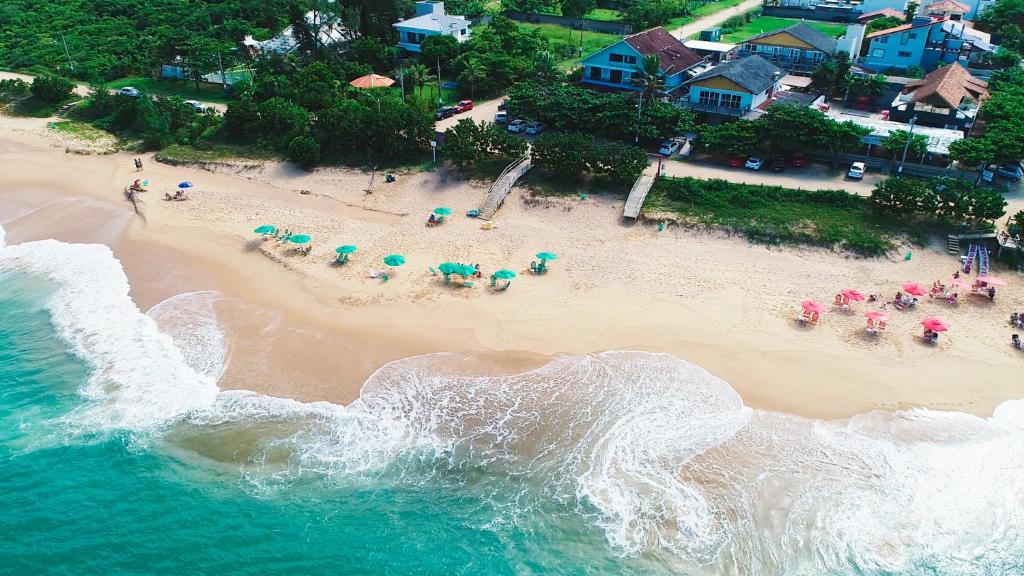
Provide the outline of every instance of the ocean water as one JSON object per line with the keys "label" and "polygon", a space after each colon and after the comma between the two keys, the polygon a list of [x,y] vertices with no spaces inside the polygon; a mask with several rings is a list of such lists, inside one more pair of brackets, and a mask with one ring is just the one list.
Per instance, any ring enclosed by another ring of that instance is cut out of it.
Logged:
{"label": "ocean water", "polygon": [[457,357],[440,353],[386,364],[365,383],[360,399],[350,406],[308,404],[216,387],[230,343],[218,328],[214,293],[180,294],[144,313],[130,300],[123,270],[106,247],[42,241],[4,247],[0,227],[0,574],[490,574],[983,575],[1024,574],[1024,403],[1005,401],[991,418],[937,411],[873,412],[837,423],[750,410],[727,384],[684,360],[665,355],[625,352],[560,357],[536,371],[501,377],[472,377],[445,370]]}

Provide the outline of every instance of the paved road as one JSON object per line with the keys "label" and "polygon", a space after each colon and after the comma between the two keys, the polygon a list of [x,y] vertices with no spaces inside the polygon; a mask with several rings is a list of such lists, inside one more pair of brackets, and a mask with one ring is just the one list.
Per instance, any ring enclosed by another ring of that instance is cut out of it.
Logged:
{"label": "paved road", "polygon": [[869,196],[878,182],[884,179],[883,175],[877,172],[869,171],[862,180],[852,180],[845,177],[846,165],[841,165],[837,173],[832,173],[830,165],[812,163],[801,169],[788,167],[785,172],[778,173],[772,172],[766,167],[760,171],[756,171],[726,166],[705,161],[680,161],[672,159],[665,163],[665,175],[681,177],[687,176],[702,179],[720,179],[737,183],[771,185],[808,190],[827,189],[841,189],[857,195]]}
{"label": "paved road", "polygon": [[[25,74],[9,72],[4,72],[0,71],[0,79],[20,79],[30,83],[34,78],[34,76]],[[90,88],[88,85],[81,83],[76,83],[75,93],[83,98],[89,96]],[[221,113],[226,111],[227,106],[220,103],[216,103],[200,100],[205,105],[210,108],[214,109]],[[117,90],[110,90],[111,94]]]}
{"label": "paved road", "polygon": [[459,120],[468,118],[477,123],[481,121],[493,122],[495,114],[498,112],[498,106],[505,97],[503,96],[495,99],[483,101],[475,101],[473,110],[443,120],[436,123],[436,130],[442,132],[454,126]]}
{"label": "paved road", "polygon": [[718,26],[730,17],[750,11],[762,5],[763,0],[747,0],[732,8],[726,9],[716,13],[697,20],[672,31],[672,34],[684,41],[690,37],[696,35],[702,30]]}

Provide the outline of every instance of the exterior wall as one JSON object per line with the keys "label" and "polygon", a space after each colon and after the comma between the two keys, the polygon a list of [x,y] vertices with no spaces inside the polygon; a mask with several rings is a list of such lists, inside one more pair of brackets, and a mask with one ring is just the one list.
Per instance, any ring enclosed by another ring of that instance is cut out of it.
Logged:
{"label": "exterior wall", "polygon": [[[633,90],[637,88],[629,81],[644,57],[626,42],[620,41],[590,56],[583,61],[584,73],[582,81],[583,83],[615,88]],[[666,87],[668,87],[668,79],[666,79]]]}
{"label": "exterior wall", "polygon": [[735,91],[722,88],[714,88],[706,86],[691,85],[688,98],[688,101],[697,108],[701,107],[702,101],[708,102],[717,102],[713,106],[727,107],[722,105],[722,96],[725,95],[733,97],[739,96],[739,106],[733,107],[742,110],[748,110],[755,106],[754,101],[755,95],[748,93],[750,92]]}
{"label": "exterior wall", "polygon": [[729,79],[720,76],[702,80],[691,84],[691,91],[695,88],[702,88],[715,89],[740,93],[746,93],[747,91],[743,88]]}
{"label": "exterior wall", "polygon": [[851,61],[856,61],[860,56],[866,28],[864,24],[849,24],[843,36],[837,40],[836,53],[844,52],[848,54]]}
{"label": "exterior wall", "polygon": [[751,44],[759,45],[778,46],[800,48],[806,50],[814,50],[814,48],[800,39],[794,37],[787,33],[780,32],[766,37],[761,38]]}
{"label": "exterior wall", "polygon": [[903,31],[871,39],[866,56],[862,59],[862,64],[869,68],[882,71],[892,68],[908,68],[922,65],[925,48],[929,38],[931,29],[922,27]]}
{"label": "exterior wall", "polygon": [[[424,38],[429,36],[440,35],[441,33],[437,31],[394,25],[399,35],[398,46],[410,52],[420,53],[420,45]],[[466,41],[470,35],[470,23],[466,20],[465,34],[461,34],[457,31],[450,35],[460,42]]]}
{"label": "exterior wall", "polygon": [[788,71],[811,71],[822,61],[827,59],[827,55],[821,51],[796,47],[788,47],[780,44],[776,45],[762,43],[763,38],[756,43],[745,43],[740,46],[739,53],[741,57],[756,54]]}

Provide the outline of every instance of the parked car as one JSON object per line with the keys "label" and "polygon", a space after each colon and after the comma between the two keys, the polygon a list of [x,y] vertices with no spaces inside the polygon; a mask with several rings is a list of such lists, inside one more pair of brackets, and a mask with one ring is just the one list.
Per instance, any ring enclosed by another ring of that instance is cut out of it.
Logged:
{"label": "parked car", "polygon": [[546,129],[546,125],[541,122],[532,122],[527,125],[525,129],[525,133],[529,135],[534,135],[539,134]]}
{"label": "parked car", "polygon": [[736,156],[730,156],[727,160],[727,164],[731,167],[738,168],[742,168],[744,164],[743,158]]}
{"label": "parked car", "polygon": [[498,106],[498,110],[501,111],[506,111],[509,100],[506,98],[501,101]]}
{"label": "parked car", "polygon": [[798,168],[803,168],[808,164],[808,160],[806,156],[802,153],[798,152],[794,152],[791,156],[790,163],[793,167]]}
{"label": "parked car", "polygon": [[473,100],[466,99],[458,102],[454,107],[454,113],[458,114],[459,113],[465,112],[473,109]]}
{"label": "parked car", "polygon": [[441,120],[452,117],[455,112],[455,108],[451,106],[444,106],[439,108],[435,114],[435,120]]}
{"label": "parked car", "polygon": [[118,92],[119,95],[133,98],[137,98],[141,96],[141,92],[133,87],[128,86],[121,88]]}
{"label": "parked car", "polygon": [[494,122],[498,124],[506,124],[508,121],[508,117],[506,112],[497,112],[494,118]]}
{"label": "parked car", "polygon": [[864,162],[854,162],[849,169],[847,173],[847,177],[858,180],[863,178],[866,171],[866,167]]}
{"label": "parked car", "polygon": [[764,159],[756,156],[748,157],[744,165],[745,168],[753,170],[758,171],[763,167],[764,163]]}
{"label": "parked car", "polygon": [[509,123],[507,127],[507,131],[513,133],[519,133],[525,130],[528,123],[524,120],[520,119],[516,119]]}
{"label": "parked car", "polygon": [[675,140],[665,140],[661,145],[659,149],[659,154],[666,156],[670,156],[678,152],[682,145],[681,141]]}
{"label": "parked car", "polygon": [[997,165],[993,164],[988,166],[987,170],[992,172],[996,175],[1014,181],[1020,181],[1023,175],[1020,165]]}
{"label": "parked car", "polygon": [[190,106],[198,113],[205,113],[207,110],[207,106],[199,101],[193,100],[185,100],[184,103]]}
{"label": "parked car", "polygon": [[771,158],[770,165],[772,172],[781,172],[785,171],[786,167],[786,163],[784,157],[780,155],[776,155]]}

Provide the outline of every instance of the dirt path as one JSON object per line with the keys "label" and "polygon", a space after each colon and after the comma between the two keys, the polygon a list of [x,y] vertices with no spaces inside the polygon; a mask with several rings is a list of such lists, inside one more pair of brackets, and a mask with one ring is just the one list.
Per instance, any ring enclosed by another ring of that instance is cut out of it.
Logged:
{"label": "dirt path", "polygon": [[672,31],[672,34],[684,41],[690,37],[695,35],[704,29],[714,27],[719,25],[730,17],[750,11],[762,5],[762,0],[747,0],[732,8],[729,8],[697,20]]}

